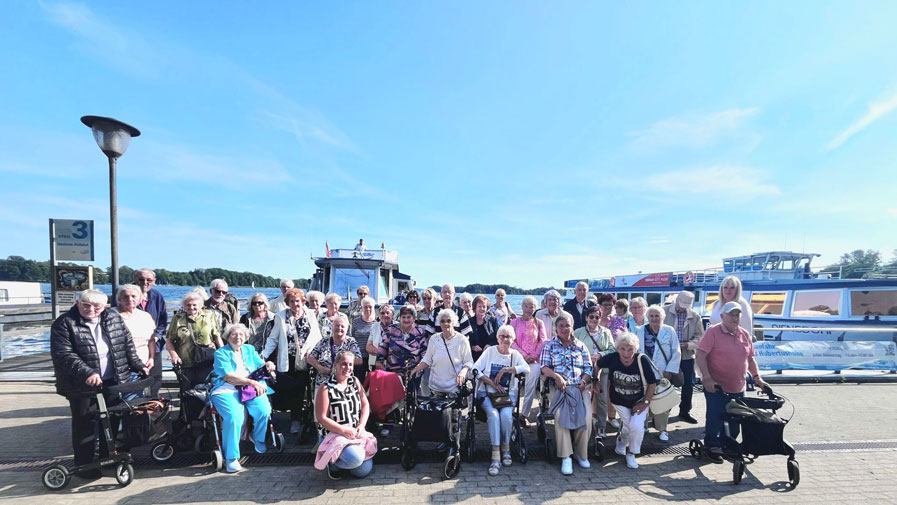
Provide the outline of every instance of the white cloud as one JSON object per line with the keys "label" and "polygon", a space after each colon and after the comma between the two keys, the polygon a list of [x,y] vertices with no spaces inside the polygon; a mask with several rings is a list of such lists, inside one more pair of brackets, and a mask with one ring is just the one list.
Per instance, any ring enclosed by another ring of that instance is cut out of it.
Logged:
{"label": "white cloud", "polygon": [[866,114],[835,137],[825,148],[826,151],[836,149],[850,138],[881,118],[897,109],[897,91],[891,97],[879,102],[869,104]]}
{"label": "white cloud", "polygon": [[890,208],[886,211],[890,214],[894,216],[897,216],[897,208]]}
{"label": "white cloud", "polygon": [[671,171],[650,175],[645,178],[645,186],[649,189],[660,192],[674,194],[696,194],[719,193],[749,197],[780,194],[781,190],[774,184],[767,182],[769,175],[766,171],[750,167],[711,166],[699,168]]}
{"label": "white cloud", "polygon": [[629,147],[639,150],[653,150],[669,147],[688,147],[693,148],[709,145],[726,135],[730,135],[743,125],[744,120],[757,114],[758,108],[733,108],[713,113],[700,115],[694,114],[678,116],[658,121],[646,129],[628,133],[633,138]]}

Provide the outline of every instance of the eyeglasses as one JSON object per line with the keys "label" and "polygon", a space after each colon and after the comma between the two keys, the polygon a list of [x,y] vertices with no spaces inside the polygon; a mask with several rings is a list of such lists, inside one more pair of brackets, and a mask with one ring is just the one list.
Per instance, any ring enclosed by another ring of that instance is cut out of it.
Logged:
{"label": "eyeglasses", "polygon": [[261,301],[254,301],[253,300],[252,305],[257,306],[261,306],[265,305],[265,302]]}
{"label": "eyeglasses", "polygon": [[226,290],[221,290],[216,288],[212,288],[212,293],[225,294],[225,295],[229,292]]}
{"label": "eyeglasses", "polygon": [[595,315],[593,314],[588,316],[588,319],[600,319],[600,317],[599,315]]}
{"label": "eyeglasses", "polygon": [[106,305],[102,304],[93,304],[85,302],[79,302],[79,305],[86,310],[91,309],[96,311],[100,311],[104,309]]}
{"label": "eyeglasses", "polygon": [[135,282],[138,284],[153,284],[155,281],[155,279],[142,278],[138,278]]}

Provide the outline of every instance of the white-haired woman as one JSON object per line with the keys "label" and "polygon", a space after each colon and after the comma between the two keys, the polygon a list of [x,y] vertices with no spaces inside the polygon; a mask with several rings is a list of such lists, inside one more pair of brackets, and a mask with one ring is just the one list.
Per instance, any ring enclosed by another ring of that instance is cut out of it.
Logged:
{"label": "white-haired woman", "polygon": [[721,308],[728,302],[733,301],[741,304],[741,315],[739,326],[743,328],[753,337],[753,312],[751,306],[742,295],[742,284],[739,278],[733,275],[729,275],[724,278],[720,286],[719,297],[711,307],[711,312],[709,318],[710,325],[721,323]]}
{"label": "white-haired woman", "polygon": [[[510,442],[512,423],[513,406],[518,400],[518,381],[516,375],[529,372],[529,367],[522,355],[511,347],[517,337],[512,326],[502,325],[497,331],[498,344],[487,348],[481,355],[474,365],[479,372],[478,379],[484,386],[476,395],[483,400],[482,406],[487,416],[487,423],[492,449],[491,463],[487,473],[491,476],[497,476],[501,466],[510,466],[512,462],[510,451]],[[494,407],[490,394],[507,394],[511,401],[510,405]]]}
{"label": "white-haired woman", "polygon": [[195,350],[202,347],[216,349],[224,346],[221,337],[221,327],[218,318],[214,312],[203,307],[203,301],[202,296],[192,290],[182,298],[182,311],[175,314],[169,324],[166,334],[166,345],[172,365],[180,365],[182,373],[188,383],[182,385],[186,389],[190,389],[203,382],[212,370],[213,366],[213,359],[209,360],[197,361],[203,355]]}
{"label": "white-haired woman", "polygon": [[325,298],[325,303],[326,311],[321,313],[318,317],[318,321],[322,337],[326,339],[331,334],[333,322],[338,318],[340,314],[339,309],[343,299],[336,293],[330,292]]}
{"label": "white-haired woman", "polygon": [[349,327],[348,317],[340,313],[332,323],[332,331],[330,336],[322,338],[311,351],[306,358],[309,365],[316,369],[315,386],[320,386],[328,381],[332,372],[333,360],[337,353],[343,350],[347,350],[353,353],[354,359],[354,366],[359,366],[362,362],[359,346],[355,339],[347,335]]}
{"label": "white-haired woman", "polygon": [[458,323],[457,315],[451,308],[440,310],[437,316],[437,321],[442,331],[431,336],[423,358],[412,371],[411,375],[415,377],[430,369],[429,384],[429,389],[434,396],[447,396],[457,393],[458,389],[465,381],[469,371],[473,366],[470,344],[466,338],[454,329]]}
{"label": "white-haired woman", "polygon": [[[650,359],[643,354],[638,353],[639,347],[639,337],[625,331],[616,338],[616,352],[604,356],[597,361],[597,367],[607,370],[609,376],[608,385],[611,401],[620,415],[622,423],[616,442],[615,453],[625,457],[627,466],[633,469],[638,468],[635,456],[640,453],[650,403],[655,391],[657,379],[654,373]],[[647,389],[643,384],[643,378],[636,358],[640,360]]]}
{"label": "white-haired woman", "polygon": [[242,315],[240,319],[240,323],[247,327],[249,332],[248,344],[253,346],[258,353],[262,352],[266,343],[268,336],[273,329],[275,313],[269,309],[269,300],[265,294],[260,292],[254,294],[250,299],[248,312]]}
{"label": "white-haired woman", "polygon": [[459,294],[459,304],[464,314],[469,318],[474,317],[474,311],[473,306],[474,296],[467,292]]}
{"label": "white-haired woman", "polygon": [[308,308],[311,309],[314,315],[314,321],[317,322],[318,318],[324,311],[323,306],[324,308],[325,297],[324,293],[314,290],[310,290],[307,294],[307,298]]}
{"label": "white-haired woman", "polygon": [[[239,323],[229,325],[224,329],[223,338],[229,343],[215,352],[213,388],[211,392],[211,400],[222,419],[222,448],[225,461],[225,470],[230,473],[241,471],[239,441],[245,418],[247,411],[254,422],[251,434],[256,452],[261,453],[266,452],[266,436],[272,407],[267,396],[273,391],[262,381],[249,378],[251,373],[264,366],[270,372],[276,368],[273,362],[264,362],[253,346],[247,343],[249,331],[245,326]],[[248,387],[253,389],[256,396],[243,403],[238,387]]]}
{"label": "white-haired woman", "polygon": [[647,303],[644,297],[635,297],[630,302],[629,310],[630,312],[630,316],[626,321],[628,332],[635,334],[638,327],[647,324],[646,313]]}
{"label": "white-haired woman", "polygon": [[530,425],[528,417],[532,408],[532,404],[541,375],[541,366],[539,361],[542,349],[549,339],[546,329],[542,320],[536,318],[535,313],[538,307],[538,301],[533,295],[526,295],[522,301],[521,306],[522,313],[520,317],[512,320],[510,324],[514,328],[517,338],[512,345],[523,357],[529,366],[529,371],[526,378],[523,403],[520,408],[521,423],[525,428]]}
{"label": "white-haired woman", "polygon": [[[554,427],[557,451],[557,455],[561,460],[561,473],[568,476],[573,473],[572,459],[575,458],[579,466],[587,469],[591,467],[588,458],[588,446],[592,425],[589,414],[592,410],[589,391],[593,369],[588,350],[584,344],[573,337],[574,318],[569,312],[560,311],[555,322],[557,336],[548,342],[542,349],[540,360],[542,374],[547,378],[550,389],[550,397],[552,402],[560,401],[561,396],[576,395],[580,398],[584,408],[585,418],[581,427],[571,429],[556,422]],[[581,401],[574,396],[574,401]]]}
{"label": "white-haired woman", "polygon": [[[116,309],[127,327],[130,333],[139,357],[148,368],[152,369],[155,360],[156,342],[154,335],[156,324],[151,315],[147,312],[137,309],[144,296],[140,287],[134,284],[124,284],[119,289],[116,297],[117,303]],[[129,395],[128,400],[139,396],[139,392]],[[136,381],[136,372],[131,378]]]}
{"label": "white-haired woman", "polygon": [[546,331],[550,331],[550,338],[554,338],[557,336],[556,329],[556,321],[561,310],[561,295],[555,290],[549,290],[543,297],[545,307],[536,312],[535,317],[541,320],[545,326]]}
{"label": "white-haired woman", "polygon": [[375,316],[375,300],[368,295],[360,300],[359,305],[361,310],[359,316],[352,321],[350,335],[356,342],[361,352],[362,364],[354,369],[354,373],[357,378],[363,382],[367,373],[370,354],[376,354],[376,350],[380,340],[380,331],[381,327]]}
{"label": "white-haired woman", "polygon": [[[657,379],[663,377],[670,378],[679,372],[681,353],[679,342],[675,329],[671,326],[663,324],[666,315],[664,309],[658,305],[651,305],[647,310],[648,323],[638,328],[637,334],[642,352],[650,358],[660,372],[651,368]],[[655,429],[660,432],[659,437],[662,442],[669,442],[669,435],[667,430],[669,411],[661,414],[652,414]]]}
{"label": "white-haired woman", "polygon": [[500,287],[495,293],[495,302],[489,309],[492,316],[496,318],[500,325],[509,324],[511,320],[517,318],[518,316],[506,300],[506,291]]}

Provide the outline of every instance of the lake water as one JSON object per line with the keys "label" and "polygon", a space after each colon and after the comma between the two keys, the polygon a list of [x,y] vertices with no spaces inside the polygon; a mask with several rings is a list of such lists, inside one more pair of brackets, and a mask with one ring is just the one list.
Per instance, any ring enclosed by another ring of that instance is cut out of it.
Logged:
{"label": "lake water", "polygon": [[[4,360],[15,356],[35,354],[49,351],[49,325],[17,329],[15,335],[5,334],[2,343],[2,353]],[[187,286],[157,286],[156,288],[164,297],[169,306],[177,306],[183,296],[194,288]],[[229,291],[244,302],[257,292],[263,293],[271,299],[280,295],[280,290],[276,288],[246,288],[232,287]],[[521,305],[524,295],[507,295],[506,300],[516,313],[521,313]],[[111,285],[99,285],[94,286],[107,294],[111,294]],[[49,284],[42,283],[42,289],[48,294],[50,289]],[[493,294],[486,295],[494,302]]]}

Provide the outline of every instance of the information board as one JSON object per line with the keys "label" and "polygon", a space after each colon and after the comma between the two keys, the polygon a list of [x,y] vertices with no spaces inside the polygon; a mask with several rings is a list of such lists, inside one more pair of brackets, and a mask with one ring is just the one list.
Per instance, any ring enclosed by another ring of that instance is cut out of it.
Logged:
{"label": "information board", "polygon": [[94,220],[77,220],[51,219],[53,227],[53,240],[56,261],[94,261]]}

